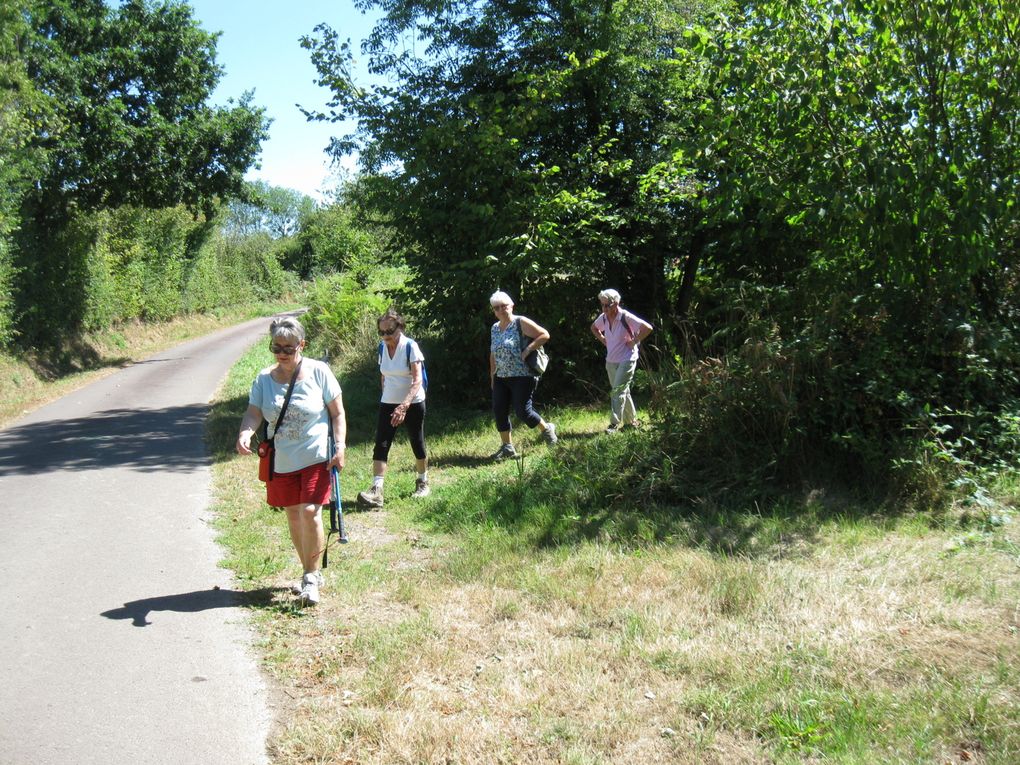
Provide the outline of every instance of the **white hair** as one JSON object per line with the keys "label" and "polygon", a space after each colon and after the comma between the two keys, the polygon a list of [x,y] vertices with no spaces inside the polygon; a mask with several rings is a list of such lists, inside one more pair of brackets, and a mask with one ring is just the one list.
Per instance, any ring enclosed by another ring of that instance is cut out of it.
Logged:
{"label": "white hair", "polygon": [[611,288],[602,290],[598,295],[600,301],[604,300],[613,303],[620,303],[621,299],[620,293],[616,290]]}
{"label": "white hair", "polygon": [[489,299],[490,305],[505,304],[513,305],[514,302],[510,295],[503,291],[498,290],[492,294]]}
{"label": "white hair", "polygon": [[280,338],[284,338],[291,339],[299,343],[305,340],[305,330],[301,324],[297,319],[290,317],[284,317],[286,318],[274,319],[270,326],[270,335],[273,340]]}

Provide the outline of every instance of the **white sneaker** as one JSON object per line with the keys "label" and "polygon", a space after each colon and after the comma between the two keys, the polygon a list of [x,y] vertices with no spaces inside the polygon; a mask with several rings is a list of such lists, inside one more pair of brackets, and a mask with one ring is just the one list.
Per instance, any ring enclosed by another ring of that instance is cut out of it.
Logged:
{"label": "white sneaker", "polygon": [[[304,576],[302,578],[292,583],[289,588],[294,595],[299,595],[301,594],[304,582]],[[324,583],[324,577],[321,570],[310,573],[315,576],[318,587],[322,587]]]}
{"label": "white sneaker", "polygon": [[541,436],[546,443],[550,445],[554,445],[558,442],[558,438],[555,425],[551,422],[546,424],[546,429],[541,434]]}
{"label": "white sneaker", "polygon": [[414,498],[423,498],[429,496],[430,492],[430,487],[427,479],[418,478],[416,481],[416,486],[414,491],[411,496]]}
{"label": "white sneaker", "polygon": [[302,586],[299,598],[303,605],[318,605],[320,598],[319,593],[320,575],[317,571],[304,574],[302,581]]}

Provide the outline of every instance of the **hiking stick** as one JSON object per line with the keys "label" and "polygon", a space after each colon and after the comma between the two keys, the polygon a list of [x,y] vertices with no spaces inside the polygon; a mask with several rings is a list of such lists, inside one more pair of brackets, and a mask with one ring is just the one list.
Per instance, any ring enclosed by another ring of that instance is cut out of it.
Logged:
{"label": "hiking stick", "polygon": [[[346,544],[349,540],[345,530],[340,493],[339,470],[335,466],[330,469],[331,486],[330,515],[330,527],[322,554],[322,567],[326,568],[328,564],[329,541],[332,535],[337,532],[340,544]],[[327,440],[329,453],[334,454],[334,436],[330,427]]]}

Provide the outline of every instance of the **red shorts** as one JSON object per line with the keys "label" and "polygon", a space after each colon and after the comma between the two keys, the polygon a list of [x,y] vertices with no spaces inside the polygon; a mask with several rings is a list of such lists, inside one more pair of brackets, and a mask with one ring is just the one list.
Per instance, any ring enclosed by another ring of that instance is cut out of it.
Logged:
{"label": "red shorts", "polygon": [[327,463],[323,462],[289,473],[274,473],[272,480],[266,482],[268,505],[276,507],[284,507],[302,504],[324,505],[329,502],[331,493],[331,484],[329,471],[325,468]]}

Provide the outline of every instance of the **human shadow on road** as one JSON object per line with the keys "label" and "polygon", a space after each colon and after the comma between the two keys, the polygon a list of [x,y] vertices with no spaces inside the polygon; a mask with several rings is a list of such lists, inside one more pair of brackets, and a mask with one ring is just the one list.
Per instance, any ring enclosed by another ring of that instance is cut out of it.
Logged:
{"label": "human shadow on road", "polygon": [[131,620],[134,627],[144,627],[153,623],[147,619],[150,613],[156,611],[173,611],[183,613],[192,613],[217,608],[250,607],[265,607],[272,603],[274,593],[285,588],[266,588],[250,591],[242,591],[214,588],[212,589],[148,598],[128,602],[121,607],[103,612],[100,615],[112,620]]}
{"label": "human shadow on road", "polygon": [[90,470],[114,467],[126,467],[145,472],[189,472],[209,464],[203,436],[205,418],[209,408],[204,403],[158,409],[109,409],[85,417],[26,424],[0,431],[0,476],[46,473],[55,470]]}

